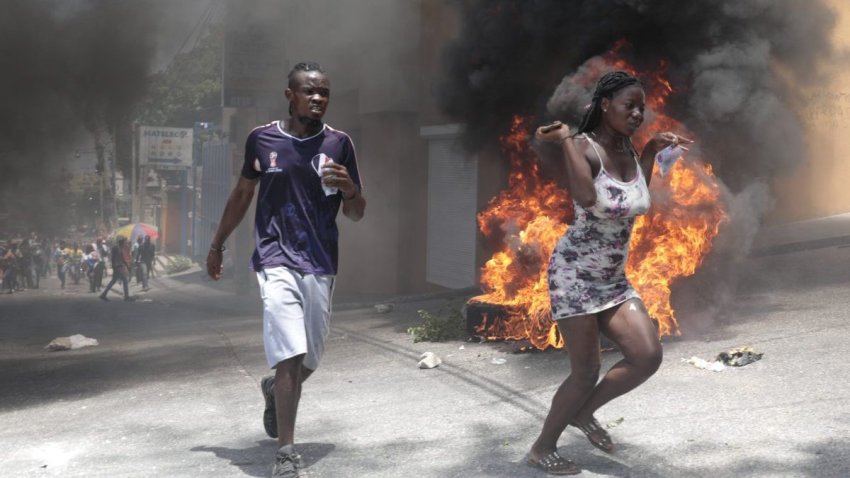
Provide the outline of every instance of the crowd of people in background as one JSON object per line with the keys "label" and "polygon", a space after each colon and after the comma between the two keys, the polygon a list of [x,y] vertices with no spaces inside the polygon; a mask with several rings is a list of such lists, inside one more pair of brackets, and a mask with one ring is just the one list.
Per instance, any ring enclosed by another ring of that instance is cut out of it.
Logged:
{"label": "crowd of people in background", "polygon": [[[7,294],[40,288],[41,280],[54,273],[59,280],[61,289],[65,289],[67,283],[79,284],[85,278],[90,293],[103,292],[100,298],[105,298],[106,292],[118,280],[125,280],[125,298],[130,297],[127,292],[130,280],[134,277],[137,284],[141,284],[144,291],[149,290],[149,278],[156,275],[155,268],[156,247],[149,236],[138,236],[131,246],[126,238],[119,236],[108,239],[98,237],[89,243],[72,242],[60,239],[44,240],[34,233],[26,238],[0,243],[0,290]],[[110,265],[113,271],[112,280],[107,288],[103,287],[104,278],[109,275]],[[116,247],[120,254],[116,256]]]}

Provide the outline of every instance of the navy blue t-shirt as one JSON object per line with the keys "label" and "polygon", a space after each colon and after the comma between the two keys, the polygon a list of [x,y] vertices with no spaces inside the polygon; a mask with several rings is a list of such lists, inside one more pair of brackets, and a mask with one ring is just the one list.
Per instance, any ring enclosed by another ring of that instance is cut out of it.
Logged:
{"label": "navy blue t-shirt", "polygon": [[305,138],[297,138],[285,132],[278,121],[253,129],[247,140],[242,176],[249,179],[260,178],[255,220],[255,235],[256,249],[252,257],[252,265],[256,272],[268,267],[283,266],[303,273],[327,275],[336,275],[338,262],[338,233],[336,218],[342,199],[341,191],[326,197],[316,168],[321,154],[346,167],[354,183],[360,188],[361,183],[356,161],[354,146],[349,136],[326,125],[315,135]]}

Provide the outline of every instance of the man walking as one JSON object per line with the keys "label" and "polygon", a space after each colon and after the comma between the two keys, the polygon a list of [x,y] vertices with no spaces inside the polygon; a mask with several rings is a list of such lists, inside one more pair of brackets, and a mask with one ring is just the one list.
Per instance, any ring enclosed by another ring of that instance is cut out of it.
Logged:
{"label": "man walking", "polygon": [[149,235],[144,235],[144,241],[142,245],[142,259],[145,265],[146,271],[146,275],[148,280],[153,276],[155,277],[154,267],[155,253],[155,246],[151,239]]}
{"label": "man walking", "polygon": [[149,290],[148,283],[147,263],[144,260],[144,249],[145,247],[143,242],[144,238],[140,235],[137,240],[132,249],[133,265],[135,272],[136,282],[137,286],[141,282],[144,291]]}
{"label": "man walking", "polygon": [[66,280],[66,270],[67,264],[70,259],[69,251],[67,251],[65,241],[61,241],[53,253],[56,268],[57,276],[60,280],[61,288],[64,289]]}
{"label": "man walking", "polygon": [[7,294],[12,294],[16,288],[17,280],[17,266],[18,262],[17,253],[17,245],[11,241],[8,241],[6,250],[0,259],[0,267],[3,271],[3,287],[8,290]]}
{"label": "man walking", "polygon": [[111,261],[113,269],[113,276],[109,283],[100,295],[99,298],[104,301],[108,301],[107,294],[116,282],[120,280],[122,281],[125,302],[132,300],[129,294],[129,283],[130,253],[126,238],[119,235],[117,238],[117,243],[111,248]]}
{"label": "man walking", "polygon": [[286,122],[278,121],[256,128],[249,134],[241,176],[229,198],[207,258],[208,274],[214,279],[220,278],[224,242],[243,218],[252,201],[256,185],[260,184],[255,220],[256,249],[252,257],[252,268],[256,271],[264,306],[263,323],[265,352],[268,364],[275,371],[274,376],[263,379],[262,390],[266,400],[264,423],[267,434],[278,439],[279,448],[271,477],[300,477],[300,456],[294,450],[294,430],[302,384],[319,365],[330,326],[330,313],[334,279],[337,272],[338,250],[336,217],[341,204],[344,215],[356,222],[363,217],[366,202],[361,193],[361,183],[352,140],[345,134],[321,122],[329,102],[330,86],[327,76],[317,63],[298,63],[289,74],[285,94],[289,102],[290,117]]}

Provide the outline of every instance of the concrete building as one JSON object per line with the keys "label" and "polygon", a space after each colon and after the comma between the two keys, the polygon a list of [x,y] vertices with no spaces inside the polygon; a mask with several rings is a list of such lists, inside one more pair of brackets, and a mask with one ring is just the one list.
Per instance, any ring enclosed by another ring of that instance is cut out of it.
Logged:
{"label": "concrete building", "polygon": [[[842,63],[832,65],[831,80],[826,84],[806,92],[807,101],[801,107],[810,153],[801,167],[776,181],[774,185],[776,203],[769,222],[780,223],[812,219],[827,216],[850,213],[850,189],[846,186],[850,175],[850,143],[846,139],[846,132],[850,127],[850,72]],[[832,42],[837,48],[846,50],[850,45],[850,4],[841,0],[829,0],[829,4],[836,12],[836,26]]]}

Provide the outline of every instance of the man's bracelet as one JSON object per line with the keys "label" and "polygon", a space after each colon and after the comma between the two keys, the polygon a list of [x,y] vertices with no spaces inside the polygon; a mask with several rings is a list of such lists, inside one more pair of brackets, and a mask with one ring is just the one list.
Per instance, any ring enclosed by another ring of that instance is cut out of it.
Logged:
{"label": "man's bracelet", "polygon": [[213,245],[211,245],[210,250],[211,251],[218,252],[222,252],[226,250],[226,247],[223,245],[219,246],[221,247],[216,247]]}

